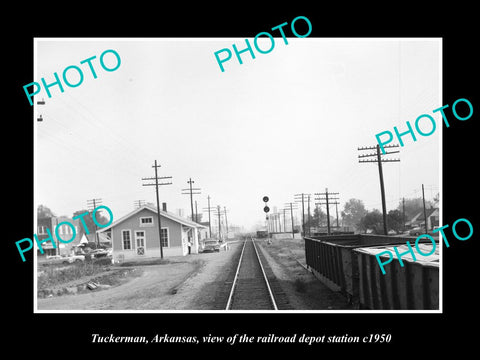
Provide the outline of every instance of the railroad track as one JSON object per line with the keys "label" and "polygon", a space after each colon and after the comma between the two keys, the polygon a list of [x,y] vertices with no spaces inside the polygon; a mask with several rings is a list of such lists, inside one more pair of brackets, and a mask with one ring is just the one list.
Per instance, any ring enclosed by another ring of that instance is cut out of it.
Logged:
{"label": "railroad track", "polygon": [[226,306],[226,310],[278,310],[277,303],[260,257],[254,239],[249,240],[245,240],[243,246],[238,264]]}

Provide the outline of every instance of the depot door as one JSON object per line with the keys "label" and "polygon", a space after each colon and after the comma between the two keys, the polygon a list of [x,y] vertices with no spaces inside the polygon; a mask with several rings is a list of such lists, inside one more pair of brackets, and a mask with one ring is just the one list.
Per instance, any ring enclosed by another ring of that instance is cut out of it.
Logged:
{"label": "depot door", "polygon": [[137,255],[144,256],[146,251],[145,244],[146,243],[145,238],[145,232],[143,231],[135,231],[135,239],[136,249]]}

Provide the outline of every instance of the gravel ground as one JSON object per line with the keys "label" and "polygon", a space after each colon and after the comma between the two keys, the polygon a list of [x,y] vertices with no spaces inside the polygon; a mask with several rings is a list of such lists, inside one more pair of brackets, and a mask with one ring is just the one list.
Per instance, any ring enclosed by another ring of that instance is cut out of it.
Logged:
{"label": "gravel ground", "polygon": [[169,258],[170,263],[159,265],[139,265],[135,267],[142,271],[142,276],[133,278],[127,283],[107,289],[84,294],[67,295],[36,300],[38,310],[151,310],[210,310],[215,302],[215,293],[212,286],[224,276],[224,269],[229,268],[229,262],[239,244],[232,243],[230,250],[217,253],[208,253],[194,254],[187,256]]}
{"label": "gravel ground", "polygon": [[[193,254],[188,256],[169,258],[169,263],[158,265],[135,265],[142,274],[123,284],[98,291],[38,299],[37,304],[38,310],[85,310],[89,311],[102,310],[224,310],[240,253],[242,242],[231,242],[229,250],[216,253]],[[303,240],[274,240],[270,245],[262,240],[257,240],[260,249],[277,279],[293,310],[313,310],[350,309],[345,298],[340,294],[333,292],[325,286],[299,263],[305,263],[303,245]]]}
{"label": "gravel ground", "polygon": [[301,264],[306,265],[304,247],[304,242],[302,239],[273,240],[270,245],[264,240],[257,240],[257,243],[265,256],[272,270],[294,309],[299,310],[348,310],[353,308],[342,294],[334,292],[327,287],[321,282],[310,272],[304,268]]}

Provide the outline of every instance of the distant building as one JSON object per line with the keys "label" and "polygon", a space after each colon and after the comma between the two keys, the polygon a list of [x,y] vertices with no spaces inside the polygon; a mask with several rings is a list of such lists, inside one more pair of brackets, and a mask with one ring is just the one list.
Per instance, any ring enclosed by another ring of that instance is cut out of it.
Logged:
{"label": "distant building", "polygon": [[[435,226],[439,226],[439,208],[433,207],[425,210],[427,217],[427,228],[430,232]],[[423,209],[409,221],[406,224],[407,227],[425,227],[425,215]]]}
{"label": "distant building", "polygon": [[[147,257],[160,257],[160,243],[157,219],[157,208],[147,204],[133,211],[114,222],[108,227],[98,230],[99,234],[109,232],[113,250],[113,258],[115,262],[131,259],[135,259]],[[192,245],[190,253],[198,253],[200,233],[205,231],[206,227],[171,213],[165,209],[160,211],[161,221],[161,238],[164,257],[173,256],[179,256],[188,254],[188,248],[187,244],[190,239]]]}
{"label": "distant building", "polygon": [[[80,219],[74,220],[68,217],[62,216],[53,216],[51,217],[43,217],[37,219],[37,236],[39,241],[43,240],[48,238],[47,227],[51,234],[56,247],[51,241],[42,242],[41,246],[43,250],[43,255],[38,247],[37,255],[41,256],[52,255],[68,255],[72,253],[74,248],[79,245],[81,237],[81,228]],[[58,237],[66,241],[70,240],[73,236],[73,232],[70,226],[63,224],[57,228],[58,238],[55,231],[58,224],[64,222],[70,222],[75,228],[76,234],[74,240],[68,243],[61,242]]]}
{"label": "distant building", "polygon": [[203,226],[203,227],[199,229],[199,240],[203,240],[208,238],[209,236],[209,223],[208,221],[206,222],[199,222],[199,224]]}

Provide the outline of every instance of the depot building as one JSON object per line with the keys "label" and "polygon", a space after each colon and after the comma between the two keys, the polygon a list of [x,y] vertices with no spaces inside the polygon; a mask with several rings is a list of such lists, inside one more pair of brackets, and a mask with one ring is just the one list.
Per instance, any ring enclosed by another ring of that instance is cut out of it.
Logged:
{"label": "depot building", "polygon": [[[109,226],[98,231],[98,233],[103,233],[108,234],[112,244],[112,250],[113,260],[115,263],[135,259],[161,257],[157,208],[147,204],[131,212],[120,218]],[[207,237],[207,227],[178,216],[167,211],[165,202],[160,213],[162,250],[165,257],[172,256],[180,256],[188,254],[188,240],[192,244],[190,252],[194,254],[199,252],[199,241]]]}

